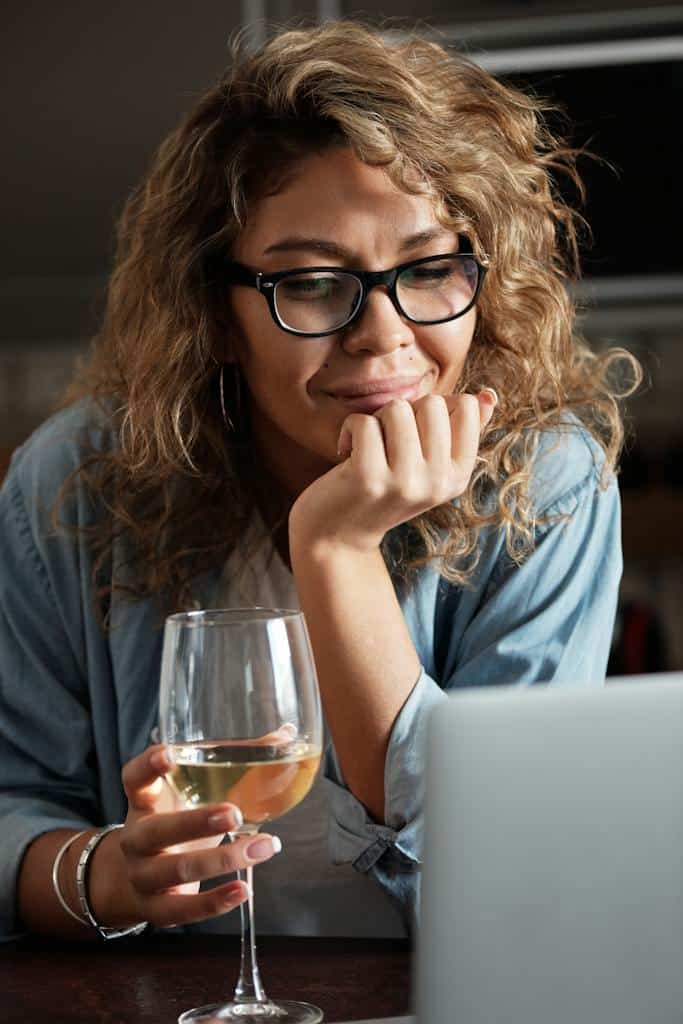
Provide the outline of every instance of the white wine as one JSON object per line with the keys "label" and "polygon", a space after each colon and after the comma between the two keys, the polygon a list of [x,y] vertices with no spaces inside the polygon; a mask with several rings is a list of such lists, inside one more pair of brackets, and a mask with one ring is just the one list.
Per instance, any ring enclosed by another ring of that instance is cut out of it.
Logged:
{"label": "white wine", "polygon": [[271,745],[248,742],[212,742],[169,745],[169,752],[174,766],[166,778],[183,803],[189,807],[226,802],[234,803],[242,812],[245,826],[262,824],[286,813],[304,798],[312,786],[321,758],[321,748],[302,742],[293,742]]}

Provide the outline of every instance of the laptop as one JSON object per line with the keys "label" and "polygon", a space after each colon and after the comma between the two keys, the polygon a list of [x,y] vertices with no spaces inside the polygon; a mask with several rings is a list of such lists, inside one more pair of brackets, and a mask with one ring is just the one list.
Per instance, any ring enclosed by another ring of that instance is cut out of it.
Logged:
{"label": "laptop", "polygon": [[386,1024],[683,1024],[683,674],[668,674],[610,679],[604,688],[505,687],[459,690],[431,718],[427,759],[427,790],[421,923],[416,960],[416,1017],[382,1019]]}

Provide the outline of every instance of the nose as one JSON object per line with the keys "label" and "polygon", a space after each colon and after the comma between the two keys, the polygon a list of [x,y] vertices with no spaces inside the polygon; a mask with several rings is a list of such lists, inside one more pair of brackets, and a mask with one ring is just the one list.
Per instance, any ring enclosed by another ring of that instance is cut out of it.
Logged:
{"label": "nose", "polygon": [[385,287],[376,287],[369,293],[365,306],[357,320],[343,332],[342,347],[349,353],[371,352],[377,354],[385,354],[403,346],[413,344],[415,340],[412,325],[398,313]]}

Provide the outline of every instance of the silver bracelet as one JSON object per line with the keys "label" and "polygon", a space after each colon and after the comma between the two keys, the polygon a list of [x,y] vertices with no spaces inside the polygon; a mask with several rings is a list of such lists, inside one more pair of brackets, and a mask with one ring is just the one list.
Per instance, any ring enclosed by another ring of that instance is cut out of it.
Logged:
{"label": "silver bracelet", "polygon": [[52,873],[52,881],[53,889],[62,908],[73,918],[83,925],[89,925],[89,921],[76,913],[69,907],[61,892],[58,878],[58,874],[62,859],[66,851],[73,842],[87,832],[88,828],[81,831],[70,836],[58,851],[53,864]]}
{"label": "silver bracelet", "polygon": [[80,906],[87,921],[94,927],[103,939],[110,939],[139,934],[147,927],[148,922],[144,922],[121,929],[101,925],[94,916],[88,900],[87,891],[87,884],[90,858],[100,841],[110,832],[123,827],[122,823],[103,827],[94,833],[82,851],[78,861],[76,876],[76,883]]}

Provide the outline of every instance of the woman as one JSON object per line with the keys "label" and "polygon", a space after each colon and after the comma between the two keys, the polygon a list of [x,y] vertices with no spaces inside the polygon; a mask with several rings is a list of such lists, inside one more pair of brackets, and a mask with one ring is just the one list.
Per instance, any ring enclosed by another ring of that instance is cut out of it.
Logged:
{"label": "woman", "polygon": [[[622,436],[615,392],[606,375],[615,355],[598,359],[573,335],[573,309],[565,284],[576,265],[575,215],[556,195],[549,172],[564,169],[577,181],[572,158],[544,129],[537,102],[501,85],[468,61],[418,39],[394,47],[358,24],[337,23],[313,30],[284,32],[251,57],[236,53],[232,67],[161,146],[145,179],[125,205],[103,327],[67,405],[17,452],[2,491],[0,631],[2,797],[2,930],[7,937],[23,929],[88,939],[98,932],[79,912],[76,862],[88,847],[87,893],[94,922],[117,935],[146,920],[156,927],[209,923],[238,928],[230,911],[246,898],[240,881],[198,892],[199,882],[258,861],[260,929],[317,934],[403,935],[417,896],[420,858],[422,753],[427,715],[456,686],[602,683],[621,572],[618,494],[613,471]],[[288,856],[272,859],[280,844],[269,837],[218,845],[237,819],[233,806],[169,810],[161,778],[170,765],[164,748],[152,743],[163,617],[174,609],[248,604],[301,606],[308,623],[330,740],[323,776],[306,802],[274,829]]]}

